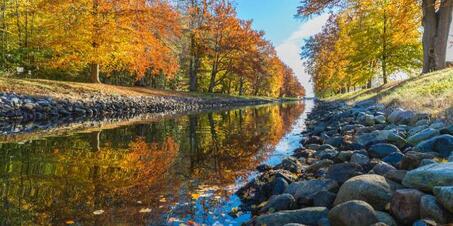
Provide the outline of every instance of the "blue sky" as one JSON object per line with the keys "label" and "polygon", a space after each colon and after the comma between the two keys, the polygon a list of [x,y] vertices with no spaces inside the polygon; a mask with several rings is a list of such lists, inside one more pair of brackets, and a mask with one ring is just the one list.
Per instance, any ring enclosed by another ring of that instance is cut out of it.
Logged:
{"label": "blue sky", "polygon": [[304,71],[302,62],[299,58],[299,53],[304,39],[319,32],[328,17],[327,15],[322,15],[307,21],[302,21],[294,17],[299,0],[236,0],[237,6],[238,16],[243,19],[253,19],[254,29],[266,31],[266,39],[270,40],[274,45],[280,58],[289,66],[293,69],[299,79],[306,89],[308,97],[314,94],[311,83],[309,82],[310,78]]}

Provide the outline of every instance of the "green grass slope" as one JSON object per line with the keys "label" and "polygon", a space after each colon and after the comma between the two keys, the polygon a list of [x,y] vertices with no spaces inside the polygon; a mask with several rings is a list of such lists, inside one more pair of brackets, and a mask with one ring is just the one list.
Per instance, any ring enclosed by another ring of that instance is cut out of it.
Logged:
{"label": "green grass slope", "polygon": [[451,122],[453,118],[453,69],[446,69],[444,70],[435,72],[419,76],[413,77],[407,80],[395,82],[371,89],[362,90],[355,92],[339,95],[327,98],[325,99],[330,101],[341,100],[352,103],[369,99],[375,99],[379,102],[389,106],[400,106],[407,109],[430,114],[434,117],[441,118],[445,118]]}

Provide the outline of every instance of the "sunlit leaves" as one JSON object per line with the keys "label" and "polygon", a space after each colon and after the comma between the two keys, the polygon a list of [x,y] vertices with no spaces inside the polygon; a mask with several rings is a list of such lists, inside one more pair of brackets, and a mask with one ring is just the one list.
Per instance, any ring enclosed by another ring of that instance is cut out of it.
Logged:
{"label": "sunlit leaves", "polygon": [[322,32],[308,39],[302,50],[302,56],[306,61],[307,72],[312,75],[316,93],[322,96],[348,91],[354,87],[368,86],[373,80],[385,82],[390,75],[400,72],[411,73],[421,67],[421,58],[422,54],[420,25],[421,13],[416,2],[408,0],[398,0],[360,1],[350,0],[347,7],[330,17]]}

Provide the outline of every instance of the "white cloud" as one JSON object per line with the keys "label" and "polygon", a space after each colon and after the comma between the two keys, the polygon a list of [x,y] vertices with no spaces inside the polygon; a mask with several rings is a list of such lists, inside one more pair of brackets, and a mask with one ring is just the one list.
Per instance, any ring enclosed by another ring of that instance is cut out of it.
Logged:
{"label": "white cloud", "polygon": [[303,44],[304,39],[309,37],[320,32],[323,26],[326,22],[329,16],[330,15],[325,14],[314,18],[300,25],[298,29],[291,34],[289,38],[282,43],[277,46],[276,49],[278,55],[282,60],[286,64],[293,69],[296,75],[302,84],[305,88],[308,96],[313,96],[313,86],[310,81],[310,77],[305,71],[302,60],[300,58],[300,51]]}

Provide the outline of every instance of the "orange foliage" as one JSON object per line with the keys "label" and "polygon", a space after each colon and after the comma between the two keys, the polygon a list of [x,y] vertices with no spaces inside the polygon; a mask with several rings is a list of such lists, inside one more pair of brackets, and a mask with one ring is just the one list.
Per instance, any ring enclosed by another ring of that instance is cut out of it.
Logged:
{"label": "orange foliage", "polygon": [[127,71],[135,73],[139,79],[150,68],[152,73],[162,72],[168,75],[174,75],[178,69],[177,58],[169,43],[180,34],[178,14],[166,1],[156,0],[149,1],[143,0],[121,0],[117,1],[97,0],[59,1],[43,1],[40,7],[40,13],[44,15],[42,23],[42,47],[50,48],[53,55],[53,61],[47,64],[54,67],[81,69],[92,63],[100,64],[103,72],[119,71]]}

